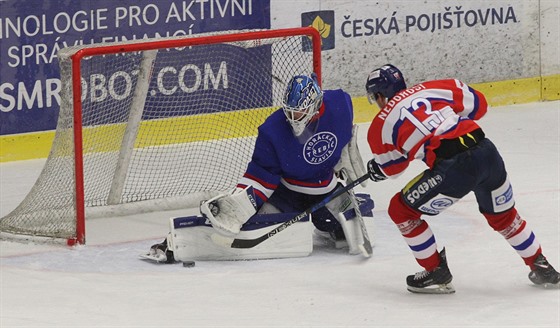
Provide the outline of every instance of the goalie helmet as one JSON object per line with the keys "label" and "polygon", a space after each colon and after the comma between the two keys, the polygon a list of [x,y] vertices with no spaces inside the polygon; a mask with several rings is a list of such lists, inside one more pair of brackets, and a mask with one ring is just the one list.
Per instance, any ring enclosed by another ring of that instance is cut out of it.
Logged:
{"label": "goalie helmet", "polygon": [[308,124],[319,111],[322,104],[323,94],[321,89],[319,86],[315,76],[310,77],[303,75],[297,75],[292,78],[288,84],[284,97],[283,108],[284,113],[292,127],[295,136],[300,136],[303,132]]}
{"label": "goalie helmet", "polygon": [[369,75],[366,82],[366,89],[369,102],[372,104],[376,104],[376,95],[380,94],[388,99],[390,99],[399,91],[406,89],[406,84],[403,76],[400,70],[391,64],[388,64],[372,71]]}

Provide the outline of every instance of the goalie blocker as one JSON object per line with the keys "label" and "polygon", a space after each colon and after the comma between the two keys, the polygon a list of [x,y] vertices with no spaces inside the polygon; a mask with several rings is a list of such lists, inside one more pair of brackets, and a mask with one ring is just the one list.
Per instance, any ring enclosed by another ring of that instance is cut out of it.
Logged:
{"label": "goalie blocker", "polygon": [[[183,262],[191,260],[240,260],[271,259],[297,257],[304,257],[310,255],[313,249],[313,231],[314,227],[309,217],[294,224],[295,226],[280,232],[255,247],[249,248],[232,248],[228,245],[220,242],[221,235],[212,226],[208,219],[198,216],[190,216],[188,217],[175,217],[170,219],[170,232],[167,238],[168,247],[173,252],[174,260]],[[276,213],[272,214],[255,214],[247,222],[243,224],[236,238],[245,239],[252,239],[260,236],[275,228],[299,214],[300,213]],[[355,194],[359,204],[359,210],[364,217],[373,217],[373,201],[368,194]],[[355,210],[352,208],[343,213],[345,218],[351,224],[356,216]]]}

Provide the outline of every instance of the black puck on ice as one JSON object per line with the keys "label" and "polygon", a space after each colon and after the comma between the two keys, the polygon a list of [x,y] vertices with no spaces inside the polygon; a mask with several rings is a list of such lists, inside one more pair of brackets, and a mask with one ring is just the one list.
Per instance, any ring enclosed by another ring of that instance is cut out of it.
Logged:
{"label": "black puck on ice", "polygon": [[194,267],[195,265],[195,261],[184,261],[183,263],[183,267]]}

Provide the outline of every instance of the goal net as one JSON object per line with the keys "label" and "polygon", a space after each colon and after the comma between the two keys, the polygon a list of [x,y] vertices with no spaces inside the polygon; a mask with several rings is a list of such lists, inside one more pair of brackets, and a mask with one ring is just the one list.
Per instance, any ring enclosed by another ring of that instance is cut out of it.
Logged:
{"label": "goal net", "polygon": [[279,30],[223,32],[218,34],[78,46],[62,49],[58,55],[62,83],[60,113],[51,152],[39,177],[29,193],[18,207],[0,220],[1,236],[20,235],[67,239],[68,244],[85,243],[85,220],[98,216],[112,216],[150,211],[192,207],[216,193],[234,188],[251,157],[258,126],[274,111],[280,107],[287,81],[294,75],[316,73],[320,76],[320,35],[311,27]]}

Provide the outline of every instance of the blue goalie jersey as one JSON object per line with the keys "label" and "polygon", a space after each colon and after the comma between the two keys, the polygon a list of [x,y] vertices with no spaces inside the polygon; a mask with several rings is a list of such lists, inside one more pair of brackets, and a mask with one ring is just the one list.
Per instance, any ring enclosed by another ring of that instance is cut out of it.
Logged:
{"label": "blue goalie jersey", "polygon": [[324,90],[323,103],[318,116],[308,126],[308,131],[304,132],[305,138],[294,136],[291,126],[281,108],[271,114],[259,128],[252,159],[244,175],[238,183],[238,187],[253,186],[259,207],[268,200],[279,184],[283,184],[288,189],[309,195],[320,195],[328,193],[336,187],[337,183],[334,173],[334,168],[340,159],[342,149],[352,138],[353,110],[350,96],[342,90]]}

